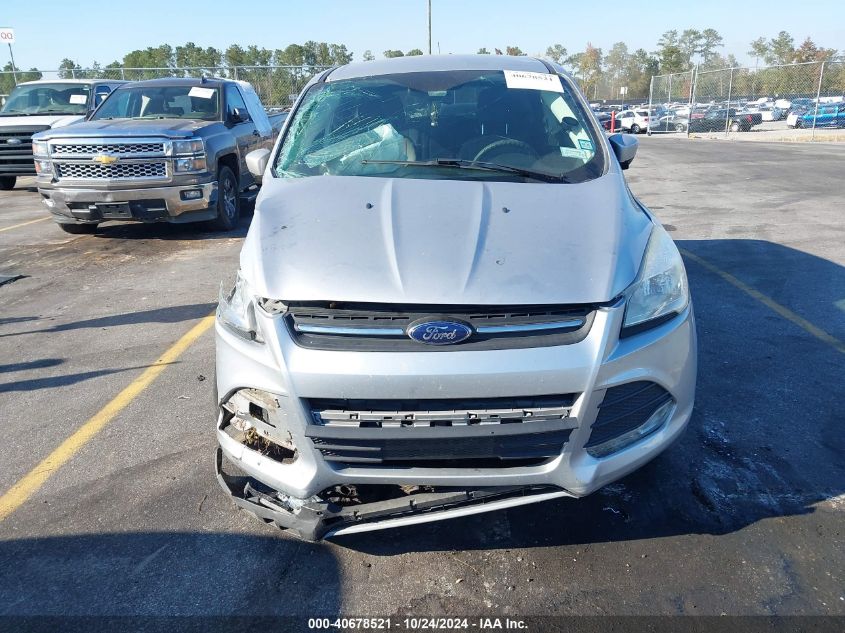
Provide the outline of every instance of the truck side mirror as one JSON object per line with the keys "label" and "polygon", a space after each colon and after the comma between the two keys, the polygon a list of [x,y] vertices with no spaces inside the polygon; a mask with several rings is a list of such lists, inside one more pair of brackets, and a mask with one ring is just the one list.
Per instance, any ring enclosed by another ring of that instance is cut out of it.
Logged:
{"label": "truck side mirror", "polygon": [[632,134],[613,134],[607,138],[623,170],[628,169],[637,152],[638,146],[638,140]]}
{"label": "truck side mirror", "polygon": [[261,184],[263,174],[266,169],[271,152],[265,148],[261,148],[248,153],[245,158],[248,170],[258,184]]}
{"label": "truck side mirror", "polygon": [[250,120],[248,112],[242,108],[234,107],[230,116],[230,121],[234,124],[245,122]]}

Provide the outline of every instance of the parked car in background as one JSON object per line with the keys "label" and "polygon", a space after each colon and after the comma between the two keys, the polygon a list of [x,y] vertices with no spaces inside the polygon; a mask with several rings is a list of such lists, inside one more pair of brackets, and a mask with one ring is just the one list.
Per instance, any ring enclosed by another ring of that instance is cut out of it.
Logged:
{"label": "parked car in background", "polygon": [[762,113],[738,112],[732,108],[710,108],[701,117],[684,120],[677,120],[679,125],[685,123],[690,132],[707,132],[720,131],[745,132],[750,131],[752,127],[762,123]]}
{"label": "parked car in background", "polygon": [[13,89],[0,110],[0,190],[11,190],[15,185],[17,177],[36,175],[32,151],[32,136],[41,131],[65,126],[81,121],[104,100],[110,92],[125,82],[108,80],[42,80],[20,83]]}
{"label": "parked car in background", "polygon": [[787,126],[793,128],[845,127],[845,104],[832,104],[830,105],[821,105],[816,109],[815,107],[806,110],[801,113],[791,113],[787,119]]}
{"label": "parked car in background", "polygon": [[634,110],[625,110],[616,114],[617,125],[626,131],[635,134],[645,131],[648,126],[649,117],[649,113],[647,109],[638,109]]}
{"label": "parked car in background", "polygon": [[688,118],[674,113],[669,113],[657,118],[652,118],[650,122],[649,133],[659,132],[686,132],[688,124]]}
{"label": "parked car in background", "polygon": [[611,131],[613,117],[610,113],[593,110],[593,113],[596,119],[605,131]]}
{"label": "parked car in background", "polygon": [[575,81],[559,66],[527,57],[450,55],[405,57],[347,65],[322,73],[307,85],[274,152],[254,151],[246,159],[262,187],[234,282],[221,292],[216,323],[217,474],[219,483],[237,505],[308,540],[443,519],[593,492],[644,465],[680,436],[692,413],[696,378],[696,329],[683,260],[669,235],[627,188],[623,171],[635,156],[637,139],[624,133],[608,137],[598,128]]}
{"label": "parked car in background", "polygon": [[247,152],[272,146],[285,115],[268,116],[249,83],[217,79],[178,79],[170,78],[131,83],[115,90],[87,121],[68,128],[45,131],[33,137],[38,189],[50,213],[62,229],[71,233],[94,232],[99,223],[111,220],[159,221],[179,223],[209,220],[221,231],[236,227],[242,199],[254,198],[258,190],[244,160]]}

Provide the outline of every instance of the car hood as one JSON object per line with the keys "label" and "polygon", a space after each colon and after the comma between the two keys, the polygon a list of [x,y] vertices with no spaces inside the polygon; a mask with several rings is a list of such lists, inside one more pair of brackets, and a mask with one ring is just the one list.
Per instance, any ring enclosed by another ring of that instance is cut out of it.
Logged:
{"label": "car hood", "polygon": [[321,176],[296,179],[266,178],[241,255],[241,271],[257,295],[289,301],[331,301],[473,305],[598,303],[615,298],[635,279],[651,228],[651,221],[632,199],[618,170],[583,184],[514,183],[390,178]]}
{"label": "car hood", "polygon": [[84,120],[84,116],[80,115],[31,115],[29,116],[4,116],[0,117],[0,128],[16,127],[23,126],[49,126],[53,128],[57,128],[69,125]]}
{"label": "car hood", "polygon": [[76,138],[96,136],[138,136],[142,137],[161,136],[172,138],[186,138],[192,136],[196,130],[211,125],[216,122],[185,119],[116,119],[114,120],[103,120],[87,121],[56,131],[50,130],[43,133],[41,138]]}

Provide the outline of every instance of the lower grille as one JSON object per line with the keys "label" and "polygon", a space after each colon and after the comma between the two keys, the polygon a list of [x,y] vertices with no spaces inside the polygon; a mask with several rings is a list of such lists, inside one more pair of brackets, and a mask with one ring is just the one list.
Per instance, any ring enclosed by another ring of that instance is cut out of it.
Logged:
{"label": "lower grille", "polygon": [[167,177],[166,162],[122,163],[107,165],[103,165],[92,163],[56,163],[57,177],[69,179],[130,179],[163,178]]}
{"label": "lower grille", "polygon": [[634,430],[643,425],[660,406],[672,399],[672,395],[659,385],[649,381],[638,381],[609,388],[599,406],[599,413],[592,427],[590,438],[585,447],[596,446]]}
{"label": "lower grille", "polygon": [[460,400],[312,400],[307,403],[311,410],[313,423],[308,426],[306,434],[327,461],[355,464],[383,464],[426,467],[497,467],[536,464],[559,455],[577,421],[569,417],[575,398],[574,393],[554,396]]}
{"label": "lower grille", "polygon": [[323,437],[312,437],[312,442],[327,461],[354,464],[380,464],[413,467],[495,467],[536,465],[560,454],[564,445],[568,440],[571,429],[551,432],[511,435],[448,438],[444,437],[431,438],[417,437],[406,439],[358,439]]}

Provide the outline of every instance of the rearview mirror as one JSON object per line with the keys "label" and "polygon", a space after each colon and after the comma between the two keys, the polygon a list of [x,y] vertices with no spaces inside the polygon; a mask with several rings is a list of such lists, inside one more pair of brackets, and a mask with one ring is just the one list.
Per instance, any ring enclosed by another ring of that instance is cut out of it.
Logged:
{"label": "rearview mirror", "polygon": [[631,134],[613,134],[607,138],[623,170],[628,169],[637,152],[638,146],[638,140]]}
{"label": "rearview mirror", "polygon": [[271,151],[265,148],[261,148],[248,153],[245,158],[248,170],[258,184],[261,184],[263,174],[266,169]]}

